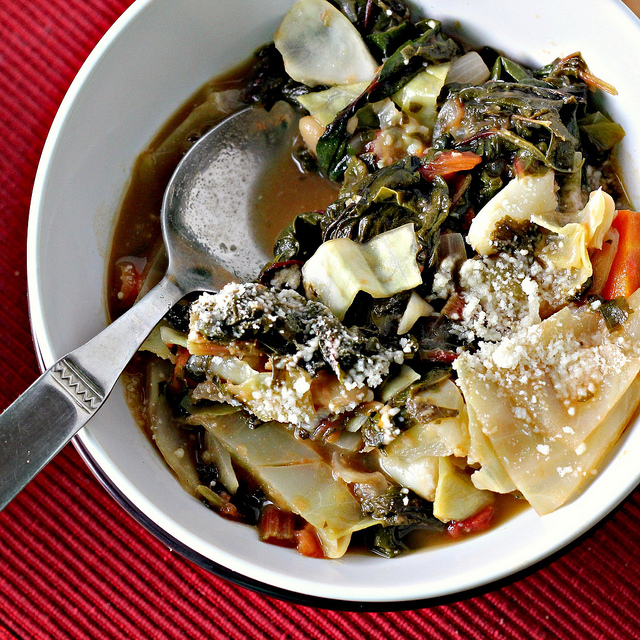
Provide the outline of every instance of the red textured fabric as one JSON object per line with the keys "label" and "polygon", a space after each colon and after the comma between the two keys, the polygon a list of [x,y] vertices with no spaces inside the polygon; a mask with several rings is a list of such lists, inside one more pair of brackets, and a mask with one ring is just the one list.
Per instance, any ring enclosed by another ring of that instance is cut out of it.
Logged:
{"label": "red textured fabric", "polygon": [[[0,640],[54,638],[280,638],[314,638],[402,640],[431,638],[530,639],[640,638],[640,492],[636,491],[616,513],[564,556],[530,576],[482,596],[446,606],[396,613],[350,613],[321,610],[281,602],[240,588],[202,570],[166,548],[125,513],[103,490],[70,445],[0,516]],[[9,404],[39,373],[31,343],[26,298],[25,247],[28,208],[37,162],[54,115],[66,89],[93,46],[132,0],[0,0],[0,361],[2,365],[0,409]]]}

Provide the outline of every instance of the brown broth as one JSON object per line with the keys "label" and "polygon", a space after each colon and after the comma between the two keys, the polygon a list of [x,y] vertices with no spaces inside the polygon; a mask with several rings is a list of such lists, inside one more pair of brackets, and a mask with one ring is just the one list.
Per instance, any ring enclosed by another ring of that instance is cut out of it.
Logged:
{"label": "brown broth", "polygon": [[[157,252],[161,243],[160,211],[164,192],[173,172],[182,157],[198,137],[221,120],[213,114],[203,114],[203,118],[189,125],[188,118],[196,109],[205,103],[210,95],[215,92],[241,88],[252,68],[253,61],[249,61],[227,73],[208,82],[184,103],[159,131],[145,150],[136,159],[131,174],[129,184],[125,192],[117,216],[108,263],[107,280],[107,307],[110,318],[115,319],[125,311],[129,305],[124,304],[117,298],[121,287],[118,261],[132,257],[139,259],[140,269],[144,271]],[[175,142],[169,145],[173,135]]]}
{"label": "brown broth", "polygon": [[290,154],[286,154],[273,165],[265,176],[256,194],[253,220],[256,238],[269,253],[273,248],[275,241],[282,230],[291,223],[298,214],[315,210],[324,210],[338,195],[338,186],[314,172],[303,172]]}

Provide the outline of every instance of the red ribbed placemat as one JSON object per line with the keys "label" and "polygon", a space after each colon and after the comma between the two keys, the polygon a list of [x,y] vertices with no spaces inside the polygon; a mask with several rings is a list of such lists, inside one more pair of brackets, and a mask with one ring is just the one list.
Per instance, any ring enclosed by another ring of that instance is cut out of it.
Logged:
{"label": "red ribbed placemat", "polygon": [[[331,612],[280,602],[245,590],[204,571],[166,548],[134,521],[106,494],[70,445],[0,516],[0,640],[11,638],[330,638],[342,639],[512,638],[640,638],[640,492],[636,491],[617,512],[562,558],[513,584],[460,603],[408,612],[386,613],[353,613]],[[69,84],[96,42],[132,0],[0,0],[0,359],[1,365],[0,408],[7,406],[38,374],[28,323],[26,293],[25,248],[28,207],[38,159],[54,114]]]}

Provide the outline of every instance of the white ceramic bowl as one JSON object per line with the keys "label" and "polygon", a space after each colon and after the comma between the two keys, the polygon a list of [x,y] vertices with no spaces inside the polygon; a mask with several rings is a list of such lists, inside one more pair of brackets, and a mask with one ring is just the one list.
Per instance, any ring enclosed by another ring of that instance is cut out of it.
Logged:
{"label": "white ceramic bowl", "polygon": [[[205,81],[244,60],[260,45],[269,41],[292,0],[138,0],[116,23],[91,54],[66,95],[46,143],[35,184],[28,237],[28,274],[33,330],[43,364],[48,365],[105,327],[105,264],[114,217],[134,159],[173,112]],[[427,549],[391,560],[352,554],[340,560],[322,561],[302,557],[294,551],[260,543],[253,528],[224,520],[182,490],[127,410],[121,388],[116,388],[107,404],[77,438],[76,444],[94,471],[129,512],[172,547],[202,565],[243,584],[278,595],[325,606],[398,608],[455,598],[523,570],[565,547],[608,513],[637,485],[640,475],[640,427],[629,428],[595,480],[583,494],[557,512],[539,519],[530,509],[485,534],[444,547]],[[640,97],[635,64],[640,55],[640,22],[617,0],[539,0],[529,3],[500,0],[425,0],[416,3],[427,16],[443,20],[447,30],[473,44],[489,44],[526,63],[542,64],[580,49],[594,73],[616,86],[620,94],[605,105],[627,132],[619,158],[632,201],[640,203],[639,157],[640,123],[636,116]]]}

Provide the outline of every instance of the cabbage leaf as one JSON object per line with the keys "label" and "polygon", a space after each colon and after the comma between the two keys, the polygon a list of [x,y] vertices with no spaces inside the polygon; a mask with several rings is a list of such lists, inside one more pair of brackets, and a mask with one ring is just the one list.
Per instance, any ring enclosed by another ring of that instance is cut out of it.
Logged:
{"label": "cabbage leaf", "polygon": [[[600,314],[587,307],[578,309],[564,308],[540,324],[517,331],[497,344],[485,344],[477,354],[462,354],[455,363],[460,385],[472,418],[472,459],[488,466],[489,470],[477,478],[477,486],[509,488],[503,471],[539,514],[545,514],[559,507],[583,487],[626,425],[640,398],[637,375],[640,370],[640,295],[628,299],[633,312],[624,324],[611,334]],[[474,431],[480,426],[481,435]]]}
{"label": "cabbage leaf", "polygon": [[418,74],[392,96],[393,101],[408,115],[416,119],[419,123],[432,129],[437,119],[437,99],[443,87],[450,67],[450,62],[429,66]]}
{"label": "cabbage leaf", "polygon": [[299,0],[285,16],[274,37],[274,42],[283,57],[285,68],[290,77],[312,87],[319,85],[345,85],[361,82],[370,82],[375,76],[378,65],[357,30],[346,17],[326,0]]}
{"label": "cabbage leaf", "polygon": [[477,489],[467,474],[455,464],[451,458],[441,457],[439,461],[438,481],[436,489],[433,508],[435,517],[444,522],[455,521],[462,521],[476,514],[484,508],[493,503],[495,498],[491,492]]}
{"label": "cabbage leaf", "polygon": [[374,523],[368,518],[363,517],[359,503],[345,484],[334,477],[331,466],[324,462],[306,441],[299,440],[283,425],[276,422],[266,422],[253,430],[243,411],[226,416],[193,415],[188,422],[202,425],[213,433],[229,451],[234,461],[253,476],[261,485],[268,497],[280,507],[298,514],[332,540],[338,540],[356,530]]}
{"label": "cabbage leaf", "polygon": [[358,291],[364,291],[375,298],[389,297],[402,291],[413,289],[423,283],[416,257],[419,249],[412,223],[378,235],[367,243],[359,244],[347,238],[331,240],[322,244],[316,252],[305,264],[302,270],[304,287],[308,298],[320,301],[328,307],[337,318],[343,319]]}
{"label": "cabbage leaf", "polygon": [[367,88],[368,82],[345,85],[339,85],[322,91],[310,92],[304,95],[296,97],[298,101],[321,125],[326,126],[332,122],[339,113],[359,96]]}

